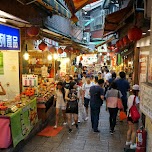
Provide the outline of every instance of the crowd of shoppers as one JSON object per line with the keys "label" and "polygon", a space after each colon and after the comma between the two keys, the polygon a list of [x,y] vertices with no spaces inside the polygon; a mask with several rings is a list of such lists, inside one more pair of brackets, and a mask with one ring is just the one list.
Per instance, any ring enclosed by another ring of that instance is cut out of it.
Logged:
{"label": "crowd of shoppers", "polygon": [[[132,90],[132,94],[128,97],[128,93],[130,90],[130,85],[126,78],[126,74],[123,71],[119,73],[118,77],[115,72],[111,70],[111,71],[105,66],[100,71],[96,72],[97,75],[92,74],[88,71],[86,67],[81,70],[81,75],[79,72],[75,72],[73,76],[71,76],[68,74],[65,75],[65,80],[62,82],[58,82],[57,85],[56,93],[55,97],[56,101],[56,122],[54,128],[57,128],[58,124],[59,116],[59,110],[62,109],[62,114],[64,121],[64,125],[68,124],[68,129],[69,133],[72,132],[72,124],[74,124],[77,129],[79,128],[78,123],[88,120],[90,115],[91,120],[92,128],[94,132],[101,132],[98,128],[98,122],[99,120],[100,108],[105,100],[106,103],[106,108],[109,112],[109,126],[111,135],[114,135],[117,117],[119,110],[120,110],[125,112],[127,116],[128,126],[126,145],[133,149],[136,147],[135,141],[136,133],[137,126],[138,122],[134,122],[131,118],[130,111],[128,110],[132,107],[134,99],[137,106],[138,106],[139,102],[138,94],[139,90],[139,85],[134,85]],[[123,108],[119,109],[118,104],[118,99],[122,101]]]}

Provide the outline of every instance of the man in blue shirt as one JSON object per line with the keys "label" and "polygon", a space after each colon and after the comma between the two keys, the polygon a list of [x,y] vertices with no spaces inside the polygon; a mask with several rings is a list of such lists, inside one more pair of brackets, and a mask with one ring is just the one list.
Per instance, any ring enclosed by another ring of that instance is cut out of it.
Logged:
{"label": "man in blue shirt", "polygon": [[126,79],[126,75],[125,72],[120,72],[119,75],[120,77],[121,78],[115,81],[117,85],[118,89],[119,90],[120,90],[122,95],[123,95],[121,99],[122,99],[122,102],[124,107],[124,111],[127,112],[127,92],[129,91],[130,87],[129,83]]}
{"label": "man in blue shirt", "polygon": [[104,83],[104,80],[103,79],[99,79],[98,81],[98,85],[95,85],[91,86],[90,91],[90,103],[91,115],[91,119],[92,127],[95,133],[96,132],[101,132],[98,129],[98,125],[100,110],[101,105],[102,107],[104,96],[104,89],[102,88]]}

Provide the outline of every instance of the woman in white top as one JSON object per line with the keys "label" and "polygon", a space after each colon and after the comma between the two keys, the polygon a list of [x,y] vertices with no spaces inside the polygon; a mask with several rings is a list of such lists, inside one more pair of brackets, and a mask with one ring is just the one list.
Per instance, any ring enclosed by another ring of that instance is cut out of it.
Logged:
{"label": "woman in white top", "polygon": [[66,125],[66,116],[65,112],[66,108],[65,95],[65,88],[62,86],[64,86],[62,82],[58,82],[57,84],[56,95],[55,93],[56,103],[56,122],[54,128],[57,128],[58,124],[59,116],[59,112],[61,108],[62,112],[64,120],[64,125]]}
{"label": "woman in white top", "polygon": [[128,119],[128,125],[127,138],[126,145],[131,147],[129,148],[131,149],[135,149],[136,147],[136,143],[135,145],[136,139],[136,131],[138,127],[138,121],[134,122],[132,119],[130,114],[129,111],[133,104],[133,103],[135,99],[135,103],[138,109],[139,107],[139,100],[138,95],[139,89],[139,85],[135,84],[134,86],[133,84],[132,92],[133,94],[128,97],[128,104],[127,102],[128,106],[128,116],[127,121]]}

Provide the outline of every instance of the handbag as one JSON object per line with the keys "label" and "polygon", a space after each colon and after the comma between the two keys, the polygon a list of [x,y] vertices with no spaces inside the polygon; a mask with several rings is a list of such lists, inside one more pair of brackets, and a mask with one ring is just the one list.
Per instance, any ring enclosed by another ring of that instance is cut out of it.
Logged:
{"label": "handbag", "polygon": [[119,95],[119,90],[118,92],[118,96],[116,97],[118,97],[117,101],[117,105],[118,109],[123,109],[124,108],[122,102],[122,101]]}
{"label": "handbag", "polygon": [[67,102],[66,111],[73,113],[72,112],[76,111],[77,107],[78,109],[78,105],[77,101],[69,101]]}
{"label": "handbag", "polygon": [[122,121],[126,119],[127,117],[126,113],[124,111],[120,111],[119,116],[120,121]]}
{"label": "handbag", "polygon": [[133,102],[133,104],[129,111],[131,115],[132,120],[135,122],[139,120],[140,118],[140,114],[136,106],[136,105],[135,101],[136,97],[135,95]]}

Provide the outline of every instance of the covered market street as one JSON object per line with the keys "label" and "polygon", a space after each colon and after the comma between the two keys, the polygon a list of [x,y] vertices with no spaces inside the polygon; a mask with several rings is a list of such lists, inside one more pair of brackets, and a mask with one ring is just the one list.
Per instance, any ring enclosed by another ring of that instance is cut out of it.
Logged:
{"label": "covered market street", "polygon": [[[109,129],[109,115],[107,111],[105,111],[105,106],[104,104],[101,108],[100,118],[99,127],[100,133],[94,133],[91,128],[91,124],[90,119],[88,121],[82,122],[81,122],[79,126],[79,130],[75,129],[75,126],[73,126],[73,132],[69,135],[68,130],[65,126],[63,129],[58,135],[54,137],[50,137],[36,136],[30,140],[28,142],[25,146],[20,152],[120,152],[124,151],[124,147],[126,139],[127,126],[127,122],[121,122],[117,121],[115,132],[113,135],[110,134]],[[49,122],[53,123],[53,121]]]}

